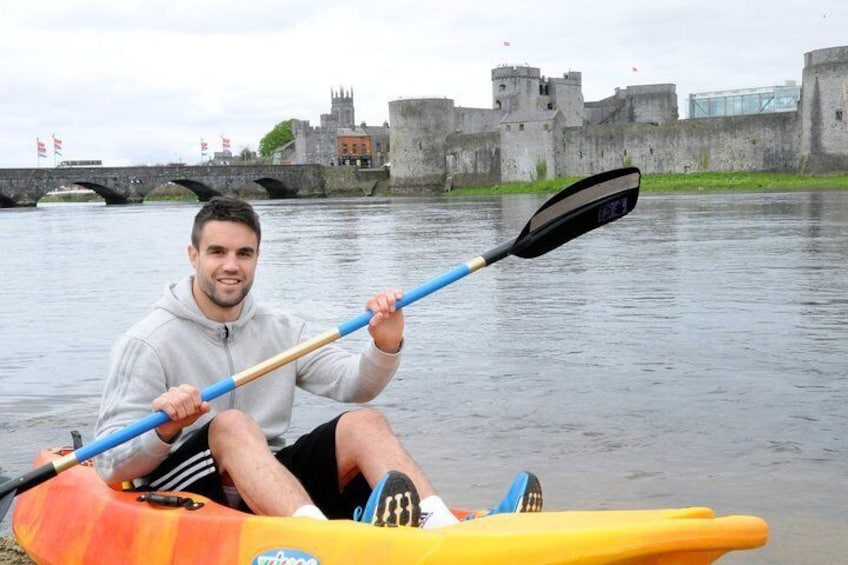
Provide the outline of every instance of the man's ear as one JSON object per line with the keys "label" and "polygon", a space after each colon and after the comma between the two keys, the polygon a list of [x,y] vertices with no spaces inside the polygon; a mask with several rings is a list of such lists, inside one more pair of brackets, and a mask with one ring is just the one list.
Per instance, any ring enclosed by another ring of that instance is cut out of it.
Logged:
{"label": "man's ear", "polygon": [[193,245],[189,244],[187,248],[188,256],[191,264],[194,269],[198,268],[197,267],[198,251]]}

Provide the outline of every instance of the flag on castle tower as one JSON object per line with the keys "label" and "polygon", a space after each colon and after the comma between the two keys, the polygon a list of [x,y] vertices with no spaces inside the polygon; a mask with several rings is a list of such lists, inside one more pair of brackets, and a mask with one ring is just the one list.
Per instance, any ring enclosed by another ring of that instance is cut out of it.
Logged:
{"label": "flag on castle tower", "polygon": [[638,68],[634,66],[631,67],[632,72],[638,72]]}
{"label": "flag on castle tower", "polygon": [[52,135],[53,143],[54,156],[62,156],[62,140],[54,135]]}
{"label": "flag on castle tower", "polygon": [[37,148],[38,158],[46,158],[46,146],[44,142],[42,142],[38,137],[37,139]]}
{"label": "flag on castle tower", "polygon": [[503,46],[505,47],[509,47],[511,45],[510,41],[503,41]]}

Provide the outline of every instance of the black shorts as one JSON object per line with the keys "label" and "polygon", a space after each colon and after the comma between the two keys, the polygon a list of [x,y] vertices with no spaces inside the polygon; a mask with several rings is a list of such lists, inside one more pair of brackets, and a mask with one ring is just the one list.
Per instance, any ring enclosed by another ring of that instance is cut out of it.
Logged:
{"label": "black shorts", "polygon": [[[352,518],[355,507],[365,506],[371,490],[363,476],[359,474],[342,489],[338,483],[338,471],[335,447],[335,432],[340,415],[298,439],[295,443],[280,450],[275,456],[301,483],[315,504],[330,519]],[[181,491],[202,495],[220,504],[227,505],[220,473],[208,447],[208,424],[197,431],[146,478],[147,489],[157,491]],[[241,510],[249,511],[243,503]]]}

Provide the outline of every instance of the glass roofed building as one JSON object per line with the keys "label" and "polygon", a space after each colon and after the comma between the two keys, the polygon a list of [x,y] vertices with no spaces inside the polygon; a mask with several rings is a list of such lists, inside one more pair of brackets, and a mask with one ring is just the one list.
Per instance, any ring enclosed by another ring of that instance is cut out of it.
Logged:
{"label": "glass roofed building", "polygon": [[786,85],[690,94],[689,99],[689,118],[721,117],[793,111],[797,111],[802,89],[792,81],[787,81]]}

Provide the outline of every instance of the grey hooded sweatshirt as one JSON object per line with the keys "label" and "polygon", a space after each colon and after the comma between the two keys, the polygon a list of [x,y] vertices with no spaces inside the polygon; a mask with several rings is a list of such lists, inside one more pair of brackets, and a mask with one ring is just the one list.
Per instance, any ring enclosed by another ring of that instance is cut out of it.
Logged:
{"label": "grey hooded sweatshirt", "polygon": [[[224,324],[207,319],[196,304],[191,291],[193,276],[169,285],[151,313],[127,331],[113,347],[109,374],[103,394],[95,434],[98,438],[131,424],[150,414],[152,401],[173,386],[192,384],[200,389],[266,360],[308,338],[305,322],[289,315],[276,313],[246,296],[239,320]],[[316,394],[343,402],[366,402],[378,395],[393,377],[399,364],[400,355],[382,352],[372,341],[356,356],[336,346],[326,346],[212,401],[212,410],[182,431],[173,443],[164,443],[153,430],[95,457],[95,468],[105,482],[117,482],[137,479],[150,473],[195,431],[208,423],[215,414],[227,409],[238,409],[250,415],[264,431],[272,449],[277,450],[285,444],[284,434],[290,422],[295,386]]]}

